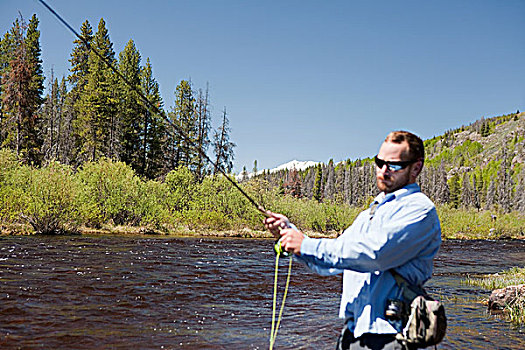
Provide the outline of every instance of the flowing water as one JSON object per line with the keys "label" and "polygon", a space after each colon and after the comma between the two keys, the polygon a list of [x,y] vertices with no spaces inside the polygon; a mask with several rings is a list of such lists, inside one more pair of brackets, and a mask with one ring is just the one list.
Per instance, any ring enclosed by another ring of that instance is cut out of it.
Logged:
{"label": "flowing water", "polygon": [[[267,349],[270,330],[273,289],[274,259],[271,241],[251,239],[168,238],[137,236],[62,236],[0,237],[0,349]],[[435,263],[435,275],[428,285],[429,291],[445,300],[449,324],[447,336],[439,349],[525,349],[524,328],[517,328],[497,317],[489,315],[480,300],[487,297],[490,292],[460,284],[467,275],[494,273],[510,267],[525,265],[525,241],[445,241]],[[333,349],[341,324],[337,316],[341,281],[340,277],[322,277],[311,273],[299,263],[295,263],[284,315],[276,342],[275,349]],[[280,276],[282,293],[288,262],[281,259]]]}

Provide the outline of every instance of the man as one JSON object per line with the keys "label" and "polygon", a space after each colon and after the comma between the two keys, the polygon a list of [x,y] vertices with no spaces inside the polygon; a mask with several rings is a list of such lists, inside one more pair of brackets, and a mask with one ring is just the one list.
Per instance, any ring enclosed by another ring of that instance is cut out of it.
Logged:
{"label": "man", "polygon": [[422,169],[424,161],[424,148],[422,140],[414,134],[404,131],[396,131],[388,135],[375,158],[377,186],[381,192],[375,199],[370,208],[362,212],[348,229],[336,239],[315,239],[307,237],[294,227],[289,229],[287,218],[280,214],[270,213],[270,217],[264,220],[265,225],[280,241],[284,249],[295,254],[297,258],[307,264],[312,270],[325,275],[343,273],[343,287],[339,316],[345,320],[345,325],[338,341],[338,349],[406,349],[395,337],[402,329],[401,323],[384,316],[388,301],[403,299],[402,294],[390,269],[394,270],[412,284],[421,286],[432,276],[433,258],[437,254],[441,241],[441,232],[439,220],[433,203],[421,192],[416,180]]}

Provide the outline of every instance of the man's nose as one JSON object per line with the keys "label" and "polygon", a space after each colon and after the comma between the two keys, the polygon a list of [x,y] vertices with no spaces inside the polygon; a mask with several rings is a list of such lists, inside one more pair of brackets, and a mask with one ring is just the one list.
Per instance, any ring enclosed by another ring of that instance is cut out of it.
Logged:
{"label": "man's nose", "polygon": [[384,164],[381,168],[377,167],[378,171],[378,172],[382,173],[386,173],[390,171],[389,170],[387,164]]}

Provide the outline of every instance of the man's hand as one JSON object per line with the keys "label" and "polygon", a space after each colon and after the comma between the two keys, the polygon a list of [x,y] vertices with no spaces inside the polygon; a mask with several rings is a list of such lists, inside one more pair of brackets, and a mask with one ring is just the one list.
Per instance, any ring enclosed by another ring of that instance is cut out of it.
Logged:
{"label": "man's hand", "polygon": [[300,256],[301,249],[301,245],[304,238],[304,234],[297,230],[289,228],[281,230],[280,235],[281,233],[281,245],[284,250],[288,252],[293,253]]}
{"label": "man's hand", "polygon": [[267,214],[268,212],[269,217],[265,218],[263,222],[265,226],[265,228],[271,232],[277,240],[281,237],[280,231],[288,227],[289,221],[287,217],[281,214],[279,214],[268,211]]}
{"label": "man's hand", "polygon": [[300,250],[302,242],[304,238],[304,234],[296,229],[289,228],[289,221],[287,217],[281,214],[274,213],[272,212],[268,212],[269,216],[263,221],[266,229],[267,229],[273,234],[276,239],[281,239],[281,247],[287,251],[295,254],[300,255]]}

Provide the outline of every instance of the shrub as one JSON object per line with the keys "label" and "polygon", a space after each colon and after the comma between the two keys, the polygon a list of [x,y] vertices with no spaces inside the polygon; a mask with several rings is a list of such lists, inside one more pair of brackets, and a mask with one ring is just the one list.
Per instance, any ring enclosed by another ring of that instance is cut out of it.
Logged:
{"label": "shrub", "polygon": [[248,217],[252,217],[257,212],[245,197],[240,192],[235,189],[227,179],[222,176],[206,177],[201,184],[197,187],[192,200],[188,209],[183,212],[183,221],[192,226],[219,229],[231,229],[246,226],[244,220]]}
{"label": "shrub", "polygon": [[72,169],[57,162],[52,162],[48,165],[39,169],[35,169],[28,166],[21,166],[14,171],[7,187],[9,192],[12,205],[11,210],[19,211],[19,216],[28,222],[37,233],[52,234],[77,231],[81,219],[78,208],[77,201],[78,187],[72,175]]}
{"label": "shrub", "polygon": [[17,204],[18,199],[21,195],[21,188],[17,187],[14,181],[16,171],[20,166],[14,152],[6,149],[1,149],[0,152],[0,223],[11,223],[15,221],[19,218],[19,208]]}
{"label": "shrub", "polygon": [[164,183],[150,180],[150,181],[140,183],[140,195],[134,209],[135,213],[140,219],[141,224],[154,229],[161,229],[164,224],[168,224],[172,221],[169,208],[169,200],[170,196],[168,186]]}
{"label": "shrub", "polygon": [[191,201],[195,195],[195,193],[197,186],[195,177],[187,167],[182,167],[182,166],[168,173],[165,180],[165,183],[169,192],[169,205],[172,210],[176,212],[181,212],[188,209]]}
{"label": "shrub", "polygon": [[82,168],[77,174],[77,178],[81,185],[80,200],[82,207],[82,214],[88,226],[99,227],[109,221],[116,225],[123,225],[125,224],[136,225],[140,222],[140,217],[136,211],[136,206],[139,201],[141,187],[140,180],[129,166],[122,162],[117,162],[106,159],[101,159],[98,161],[84,164]]}

